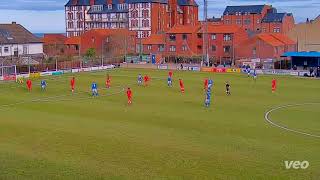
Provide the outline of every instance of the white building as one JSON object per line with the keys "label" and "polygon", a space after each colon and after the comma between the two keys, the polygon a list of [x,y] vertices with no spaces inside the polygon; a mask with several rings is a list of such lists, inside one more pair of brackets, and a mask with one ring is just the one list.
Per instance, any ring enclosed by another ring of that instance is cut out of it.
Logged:
{"label": "white building", "polygon": [[14,22],[11,24],[0,24],[0,57],[14,57],[29,56],[42,55],[43,53],[43,43],[40,38],[37,37],[30,32],[21,25]]}

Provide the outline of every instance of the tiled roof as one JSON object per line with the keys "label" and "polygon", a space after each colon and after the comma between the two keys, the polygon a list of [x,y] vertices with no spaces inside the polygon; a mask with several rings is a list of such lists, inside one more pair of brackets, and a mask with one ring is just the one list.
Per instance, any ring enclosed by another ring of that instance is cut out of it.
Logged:
{"label": "tiled roof", "polygon": [[258,34],[257,37],[258,38],[270,45],[275,46],[277,46],[292,45],[297,44],[289,38],[284,35],[276,34],[267,34],[261,33],[263,34]]}
{"label": "tiled roof", "polygon": [[149,45],[156,44],[154,45],[161,44],[165,44],[165,35],[163,34],[152,34],[151,36],[147,38],[142,40],[142,44],[151,44]]}
{"label": "tiled roof", "polygon": [[65,41],[66,46],[67,45],[79,45],[81,42],[81,37],[77,36],[73,37],[66,38],[68,39]]}
{"label": "tiled roof", "polygon": [[286,15],[290,16],[290,14],[282,13],[267,13],[263,19],[262,18],[262,22],[266,23],[275,22],[282,22],[284,18]]}
{"label": "tiled roof", "polygon": [[167,33],[180,34],[186,33],[188,34],[197,32],[200,28],[200,25],[194,26],[190,25],[186,26],[179,25],[175,26],[168,31],[167,32]]}
{"label": "tiled roof", "polygon": [[22,25],[12,23],[14,24],[0,24],[0,44],[18,44],[37,43],[42,43],[42,40],[34,35],[22,26]]}
{"label": "tiled roof", "polygon": [[209,24],[208,27],[208,33],[234,33],[238,31],[239,31],[240,27],[236,25],[217,25]]}
{"label": "tiled roof", "polygon": [[247,5],[245,6],[227,6],[223,14],[226,15],[231,15],[237,13],[249,13],[258,14],[262,13],[263,9],[266,5]]}
{"label": "tiled roof", "polygon": [[[124,0],[124,3],[132,4],[137,3],[164,3],[164,4],[168,3],[168,0]],[[90,0],[76,0],[76,3],[73,3],[73,0],[69,0],[65,6],[90,6]],[[106,5],[107,3],[107,1],[105,0],[95,0],[95,5]],[[119,0],[113,0],[112,3],[113,4],[120,4]],[[184,0],[182,1],[186,1],[188,0]]]}
{"label": "tiled roof", "polygon": [[274,36],[273,37],[287,45],[295,45],[296,43],[295,41],[291,39],[287,36],[283,34],[274,34],[276,33],[270,35]]}
{"label": "tiled roof", "polygon": [[45,45],[54,44],[64,44],[64,42],[65,42],[67,38],[62,34],[44,34],[44,38],[43,36],[42,40]]}

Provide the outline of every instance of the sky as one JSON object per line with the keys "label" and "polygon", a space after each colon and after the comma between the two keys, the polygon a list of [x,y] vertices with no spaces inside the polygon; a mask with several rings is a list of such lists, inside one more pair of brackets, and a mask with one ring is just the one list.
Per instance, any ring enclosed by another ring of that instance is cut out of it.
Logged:
{"label": "sky", "polygon": [[[34,33],[52,33],[65,32],[64,6],[68,0],[1,0],[0,7],[0,23],[10,23],[14,21],[21,24]],[[292,12],[297,22],[303,22],[308,18],[312,19],[320,14],[320,0],[269,0],[265,1],[261,0],[208,0],[208,17],[220,17],[227,5],[240,5],[263,4],[270,4],[277,8],[279,12]],[[200,20],[203,16],[203,1],[199,0],[196,0],[199,5],[199,14]]]}

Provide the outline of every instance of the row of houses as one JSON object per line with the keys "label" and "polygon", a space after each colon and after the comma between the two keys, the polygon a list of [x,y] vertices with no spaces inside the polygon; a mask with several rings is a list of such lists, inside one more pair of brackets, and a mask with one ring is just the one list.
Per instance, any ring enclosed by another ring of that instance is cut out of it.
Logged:
{"label": "row of houses", "polygon": [[[207,26],[201,24],[196,26],[175,26],[165,33],[159,34],[153,34],[147,38],[141,39],[137,38],[135,33],[126,29],[95,29],[85,32],[80,36],[67,38],[62,35],[49,34],[44,36],[45,47],[45,51],[49,56],[58,55],[66,55],[71,54],[75,56],[85,56],[89,49],[95,49],[97,57],[106,58],[115,58],[119,57],[123,59],[124,56],[138,56],[145,55],[150,57],[155,56],[158,63],[165,61],[175,61],[176,59],[195,60],[201,61],[203,54],[205,48],[210,60],[217,63],[230,63],[235,60],[246,59],[254,59],[258,58],[265,59],[279,59],[283,53],[296,50],[296,42],[292,40],[283,34],[279,33],[260,33],[254,36],[249,36],[244,28],[234,25],[218,25],[210,24]],[[59,42],[50,39],[62,39]],[[206,42],[205,47],[203,41],[204,37]],[[204,31],[205,27],[208,30]]]}

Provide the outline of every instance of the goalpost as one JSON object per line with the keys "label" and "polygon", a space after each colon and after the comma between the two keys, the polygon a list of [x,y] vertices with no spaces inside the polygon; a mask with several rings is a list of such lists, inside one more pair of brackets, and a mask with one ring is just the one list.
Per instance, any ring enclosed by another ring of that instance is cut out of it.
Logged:
{"label": "goalpost", "polygon": [[9,81],[16,81],[17,79],[17,69],[16,65],[11,65],[13,66],[0,66],[0,76],[2,79],[0,80]]}

